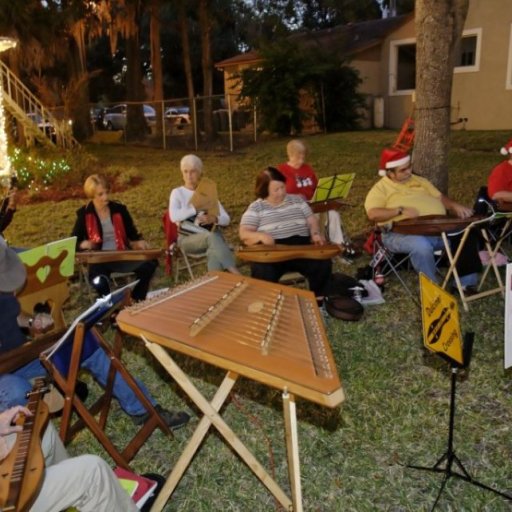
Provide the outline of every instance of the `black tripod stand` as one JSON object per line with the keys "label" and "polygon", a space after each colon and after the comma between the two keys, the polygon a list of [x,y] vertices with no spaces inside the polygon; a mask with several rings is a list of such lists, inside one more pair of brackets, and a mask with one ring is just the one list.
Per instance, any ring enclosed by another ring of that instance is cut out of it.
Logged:
{"label": "black tripod stand", "polygon": [[[484,484],[472,478],[455,453],[453,446],[453,442],[455,411],[456,388],[458,369],[462,366],[455,362],[450,360],[452,365],[451,370],[451,393],[449,422],[448,443],[447,450],[432,467],[409,465],[406,466],[415,469],[436,472],[445,474],[439,491],[431,511],[434,510],[439,500],[449,478],[455,476],[483,489],[488,490],[509,500],[512,500],[512,496]],[[466,333],[464,344],[464,368],[468,368],[471,355],[474,333]],[[461,472],[452,469],[455,464]]]}

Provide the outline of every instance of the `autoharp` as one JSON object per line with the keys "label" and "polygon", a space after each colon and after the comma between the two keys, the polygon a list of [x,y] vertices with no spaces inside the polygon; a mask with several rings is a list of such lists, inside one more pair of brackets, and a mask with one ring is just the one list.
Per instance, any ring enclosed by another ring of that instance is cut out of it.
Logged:
{"label": "autoharp", "polygon": [[342,252],[342,248],[338,245],[334,244],[318,245],[308,244],[310,245],[294,245],[276,244],[271,246],[260,244],[249,246],[244,246],[239,248],[236,253],[237,257],[244,261],[263,263],[272,263],[285,261],[300,258],[321,260],[322,259],[330,259],[338,255]]}
{"label": "autoharp", "polygon": [[344,394],[314,295],[312,292],[227,273],[211,272],[199,279],[121,311],[117,318],[118,327],[128,333],[270,386],[330,407],[335,407],[344,400]]}
{"label": "autoharp", "polygon": [[139,261],[157,259],[163,254],[163,249],[146,249],[144,250],[123,250],[85,251],[77,252],[75,256],[78,263],[91,264],[104,263],[116,261]]}
{"label": "autoharp", "polygon": [[408,235],[414,235],[435,236],[444,233],[463,230],[472,223],[483,220],[481,216],[473,216],[464,219],[445,215],[428,215],[415,218],[401,220],[392,224],[391,230],[396,233]]}

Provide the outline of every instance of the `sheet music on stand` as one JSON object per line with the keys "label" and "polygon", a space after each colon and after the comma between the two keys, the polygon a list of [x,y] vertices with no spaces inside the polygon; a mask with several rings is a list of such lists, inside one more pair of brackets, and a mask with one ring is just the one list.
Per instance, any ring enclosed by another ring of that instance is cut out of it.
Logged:
{"label": "sheet music on stand", "polygon": [[138,284],[138,279],[112,292],[108,295],[99,298],[87,309],[77,316],[67,330],[56,343],[40,354],[48,359],[50,359],[66,341],[70,339],[77,325],[84,320],[90,320],[94,318],[98,319],[107,311],[124,298],[126,291],[134,288]]}
{"label": "sheet music on stand", "polygon": [[355,177],[355,173],[349,173],[345,174],[336,174],[332,176],[319,178],[315,192],[310,202],[312,203],[333,200],[339,200],[347,198]]}

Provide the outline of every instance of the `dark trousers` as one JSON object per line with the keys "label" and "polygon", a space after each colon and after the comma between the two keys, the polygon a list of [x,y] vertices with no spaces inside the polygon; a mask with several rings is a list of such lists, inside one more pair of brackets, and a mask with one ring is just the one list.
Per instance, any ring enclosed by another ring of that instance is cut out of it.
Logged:
{"label": "dark trousers", "polygon": [[[332,271],[332,262],[330,259],[326,260],[318,260],[301,258],[275,263],[251,263],[251,276],[258,279],[273,282],[278,282],[280,277],[288,272],[299,272],[308,279],[310,290],[318,297],[324,296]],[[288,245],[306,245],[310,243],[309,237],[293,236],[289,238],[276,240],[277,243]]]}
{"label": "dark trousers", "polygon": [[305,276],[308,280],[310,289],[317,297],[324,296],[324,291],[331,275],[332,264],[330,260],[295,259],[289,261],[274,263],[251,263],[251,276],[258,279],[274,282],[278,282],[280,277],[288,272],[298,272]]}
{"label": "dark trousers", "polygon": [[[466,240],[456,265],[458,273],[461,276],[481,272],[482,266],[478,253],[480,244],[481,234],[476,230],[471,230]],[[458,236],[449,237],[452,253],[455,254],[462,236],[463,235],[456,235]]]}
{"label": "dark trousers", "polygon": [[89,265],[88,275],[89,281],[100,275],[104,275],[110,278],[110,275],[115,272],[125,273],[126,272],[134,272],[139,281],[132,292],[132,298],[137,301],[144,300],[149,288],[150,281],[158,265],[158,260],[154,260],[138,261],[122,261],[94,264]]}

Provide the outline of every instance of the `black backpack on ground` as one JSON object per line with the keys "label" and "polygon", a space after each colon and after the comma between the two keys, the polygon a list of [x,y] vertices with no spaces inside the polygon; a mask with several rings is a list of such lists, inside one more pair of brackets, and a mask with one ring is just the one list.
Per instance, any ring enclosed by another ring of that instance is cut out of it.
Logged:
{"label": "black backpack on ground", "polygon": [[364,310],[364,306],[354,297],[363,297],[367,295],[366,289],[353,277],[340,273],[333,273],[325,292],[325,307],[330,316],[339,319],[347,321],[357,321],[362,317]]}

